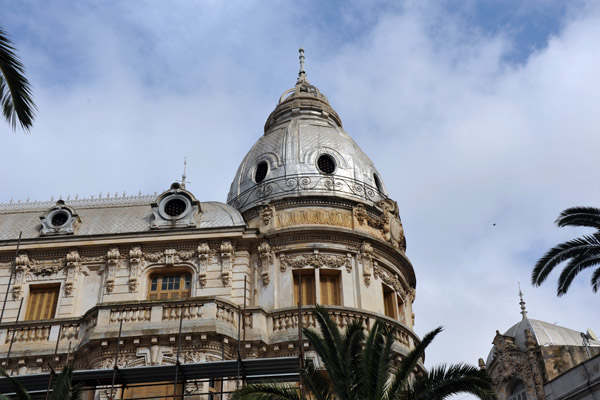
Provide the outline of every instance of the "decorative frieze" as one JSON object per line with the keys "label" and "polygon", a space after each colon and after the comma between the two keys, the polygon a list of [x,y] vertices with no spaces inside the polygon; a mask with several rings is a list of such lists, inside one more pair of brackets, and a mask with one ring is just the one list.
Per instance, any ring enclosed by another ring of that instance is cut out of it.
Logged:
{"label": "decorative frieze", "polygon": [[302,268],[307,266],[311,266],[315,268],[325,267],[332,268],[337,268],[346,267],[347,271],[351,269],[351,260],[349,255],[325,255],[318,253],[313,254],[306,254],[298,255],[293,257],[282,254],[280,257],[280,266],[281,272],[285,272],[288,267],[293,268]]}
{"label": "decorative frieze", "polygon": [[296,209],[288,211],[279,211],[277,214],[277,224],[278,228],[284,228],[289,226],[302,225],[325,225],[352,228],[352,217],[351,213],[345,210],[325,209],[320,208],[308,209],[305,208],[301,209]]}

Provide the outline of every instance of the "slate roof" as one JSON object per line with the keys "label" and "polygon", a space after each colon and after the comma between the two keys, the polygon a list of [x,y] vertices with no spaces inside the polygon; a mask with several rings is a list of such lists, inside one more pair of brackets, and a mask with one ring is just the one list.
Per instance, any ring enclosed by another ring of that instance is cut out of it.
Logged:
{"label": "slate roof", "polygon": [[[150,231],[150,225],[152,218],[151,203],[155,201],[155,196],[133,196],[128,198],[118,199],[86,199],[66,201],[66,205],[72,207],[82,220],[76,236],[144,232]],[[23,239],[39,238],[41,229],[40,217],[49,209],[54,206],[56,202],[39,202],[37,203],[17,203],[0,205],[0,241],[17,239],[21,230]],[[202,213],[198,228],[214,228],[223,227],[246,226],[242,216],[236,209],[226,204],[218,202],[200,202]]]}

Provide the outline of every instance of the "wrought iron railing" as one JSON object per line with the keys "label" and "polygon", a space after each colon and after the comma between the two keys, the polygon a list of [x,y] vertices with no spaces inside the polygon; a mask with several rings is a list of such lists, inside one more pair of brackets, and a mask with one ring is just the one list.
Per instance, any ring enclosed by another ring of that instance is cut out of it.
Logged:
{"label": "wrought iron railing", "polygon": [[373,202],[387,198],[387,196],[376,188],[356,179],[339,176],[331,176],[319,174],[303,174],[299,175],[287,176],[267,180],[248,189],[243,192],[236,197],[228,201],[228,204],[238,209],[242,209],[255,202],[296,194],[337,195],[343,195]]}

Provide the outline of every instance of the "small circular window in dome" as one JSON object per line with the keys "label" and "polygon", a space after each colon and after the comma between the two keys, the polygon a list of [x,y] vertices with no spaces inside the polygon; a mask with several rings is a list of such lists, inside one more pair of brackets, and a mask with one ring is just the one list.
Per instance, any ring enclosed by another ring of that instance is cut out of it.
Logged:
{"label": "small circular window in dome", "polygon": [[268,166],[267,162],[263,161],[259,163],[258,162],[255,173],[255,182],[258,183],[262,182],[265,179],[268,172]]}
{"label": "small circular window in dome", "polygon": [[336,166],[335,161],[332,156],[331,156],[327,154],[323,154],[318,157],[317,164],[318,168],[322,173],[327,174],[332,174],[335,170]]}
{"label": "small circular window in dome", "polygon": [[165,205],[164,208],[165,213],[171,217],[178,217],[186,211],[187,207],[186,202],[179,198],[173,198],[175,199],[168,200]]}
{"label": "small circular window in dome", "polygon": [[66,224],[69,219],[70,216],[68,212],[64,211],[59,211],[53,214],[51,218],[51,224],[56,227],[60,227]]}
{"label": "small circular window in dome", "polygon": [[373,176],[376,187],[379,192],[383,192],[383,188],[380,180],[377,174],[374,173]]}

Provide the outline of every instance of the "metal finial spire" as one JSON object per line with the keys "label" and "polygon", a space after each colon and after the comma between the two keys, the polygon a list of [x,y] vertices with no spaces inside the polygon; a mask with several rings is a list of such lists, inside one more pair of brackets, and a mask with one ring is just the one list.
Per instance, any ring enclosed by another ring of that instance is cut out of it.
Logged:
{"label": "metal finial spire", "polygon": [[304,54],[304,50],[302,46],[300,46],[299,50],[299,54],[300,68],[299,73],[298,82],[302,82],[306,80],[306,74],[304,66],[304,62],[305,58]]}
{"label": "metal finial spire", "polygon": [[182,176],[181,187],[185,189],[186,177],[186,171],[187,161],[187,157],[184,157],[184,167]]}
{"label": "metal finial spire", "polygon": [[520,287],[520,282],[518,282],[519,289],[519,293],[520,301],[519,303],[521,307],[521,313],[523,317],[522,319],[526,319],[527,317],[527,313],[525,305],[526,304],[523,299],[523,294]]}

